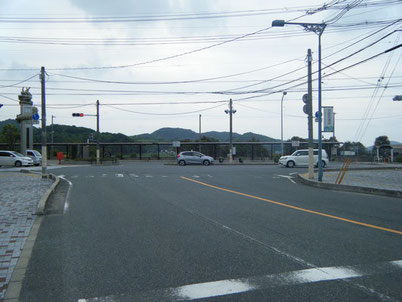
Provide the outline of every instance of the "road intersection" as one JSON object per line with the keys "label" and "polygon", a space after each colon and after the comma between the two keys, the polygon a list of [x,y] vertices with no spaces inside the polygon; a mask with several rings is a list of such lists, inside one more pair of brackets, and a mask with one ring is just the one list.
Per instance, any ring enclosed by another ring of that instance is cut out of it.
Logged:
{"label": "road intersection", "polygon": [[148,163],[136,163],[126,165],[102,167],[92,166],[58,169],[56,173],[71,182],[67,212],[44,216],[23,284],[20,301],[139,301],[165,300],[169,301],[204,298],[209,301],[326,300],[402,301],[399,285],[402,281],[402,218],[402,206],[398,198],[325,190],[291,182],[287,176],[296,171],[274,166],[190,166],[182,167]]}

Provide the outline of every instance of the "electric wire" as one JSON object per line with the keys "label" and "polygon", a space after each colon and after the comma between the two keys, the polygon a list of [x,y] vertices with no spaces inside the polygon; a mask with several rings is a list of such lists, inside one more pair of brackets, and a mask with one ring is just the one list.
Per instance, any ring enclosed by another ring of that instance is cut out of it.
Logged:
{"label": "electric wire", "polygon": [[142,112],[134,111],[120,108],[110,105],[105,105],[105,106],[118,110],[131,113],[146,115],[165,116],[184,115],[197,113],[206,111],[211,110],[215,108],[222,106],[226,104],[219,104],[221,105],[214,106],[209,108],[198,110],[186,112],[174,113],[158,113]]}
{"label": "electric wire", "polygon": [[36,74],[26,79],[10,85],[0,85],[0,88],[5,88],[14,87],[18,85],[28,81],[38,76],[40,74]]}

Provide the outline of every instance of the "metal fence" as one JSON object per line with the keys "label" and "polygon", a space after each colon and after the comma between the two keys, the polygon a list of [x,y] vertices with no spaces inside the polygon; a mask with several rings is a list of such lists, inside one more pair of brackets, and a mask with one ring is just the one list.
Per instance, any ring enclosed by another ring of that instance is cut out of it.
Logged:
{"label": "metal fence", "polygon": [[[229,142],[181,142],[179,147],[173,147],[172,142],[168,142],[148,143],[145,142],[141,143],[100,143],[101,158],[115,157],[120,159],[145,160],[171,160],[175,159],[178,153],[184,151],[197,151],[210,156],[217,160],[220,158],[227,159],[229,152]],[[281,153],[281,142],[232,142],[235,149],[234,159],[241,158],[245,160],[275,160],[279,158]],[[56,158],[56,154],[61,151],[64,155],[64,158],[70,159],[83,160],[94,158],[96,153],[96,143],[48,143],[47,145],[49,158]],[[284,155],[293,153],[296,149],[304,149],[308,148],[308,143],[300,142],[300,146],[294,147],[291,142],[284,142]],[[335,154],[333,148],[343,143],[323,142],[323,146],[330,158]],[[41,151],[41,144],[34,144],[34,149]],[[0,144],[0,149],[7,149],[8,145],[4,144]],[[18,150],[19,145],[14,145],[14,150]],[[317,148],[316,144],[313,148]]]}

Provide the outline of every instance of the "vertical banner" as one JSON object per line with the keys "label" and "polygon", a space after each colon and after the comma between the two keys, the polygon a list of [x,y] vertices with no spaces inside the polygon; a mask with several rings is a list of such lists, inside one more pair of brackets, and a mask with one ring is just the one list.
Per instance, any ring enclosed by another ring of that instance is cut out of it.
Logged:
{"label": "vertical banner", "polygon": [[322,107],[323,111],[323,132],[334,132],[334,118],[333,107],[324,107],[324,106]]}

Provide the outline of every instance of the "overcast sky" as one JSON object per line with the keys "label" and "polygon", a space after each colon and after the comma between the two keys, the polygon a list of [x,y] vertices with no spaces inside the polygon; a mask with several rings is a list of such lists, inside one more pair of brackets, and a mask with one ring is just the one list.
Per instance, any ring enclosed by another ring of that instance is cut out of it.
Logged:
{"label": "overcast sky", "polygon": [[[75,0],[1,0],[0,7],[0,102],[5,105],[0,109],[0,120],[14,118],[19,113],[18,96],[22,87],[31,87],[34,104],[40,107],[40,84],[38,75],[42,66],[46,67],[47,125],[54,115],[54,123],[96,128],[95,117],[74,118],[70,115],[75,112],[96,114],[95,101],[100,100],[100,131],[130,134],[150,133],[162,127],[179,127],[198,131],[199,114],[202,114],[202,131],[229,131],[229,118],[224,112],[231,97],[236,111],[233,121],[233,131],[240,133],[253,132],[279,139],[281,100],[283,90],[287,92],[283,102],[284,118],[284,140],[294,136],[307,137],[307,119],[302,110],[302,97],[308,87],[305,83],[307,72],[306,56],[308,47],[313,51],[313,73],[318,69],[318,36],[296,25],[271,28],[272,21],[276,19],[293,20],[297,22],[329,23],[322,36],[323,97],[322,106],[334,106],[335,118],[335,136],[340,141],[360,141],[367,146],[372,145],[377,136],[386,135],[392,140],[402,142],[402,102],[393,101],[393,96],[402,94],[401,48],[381,55],[386,50],[401,44],[401,32],[402,0],[331,0],[327,1],[215,0],[153,0],[141,1],[125,0],[103,1]],[[317,77],[315,72],[313,87],[314,113],[318,108]],[[317,138],[317,123],[314,123],[314,138]],[[333,133],[323,133],[326,138],[332,137]],[[377,55],[374,59],[363,61]]]}

